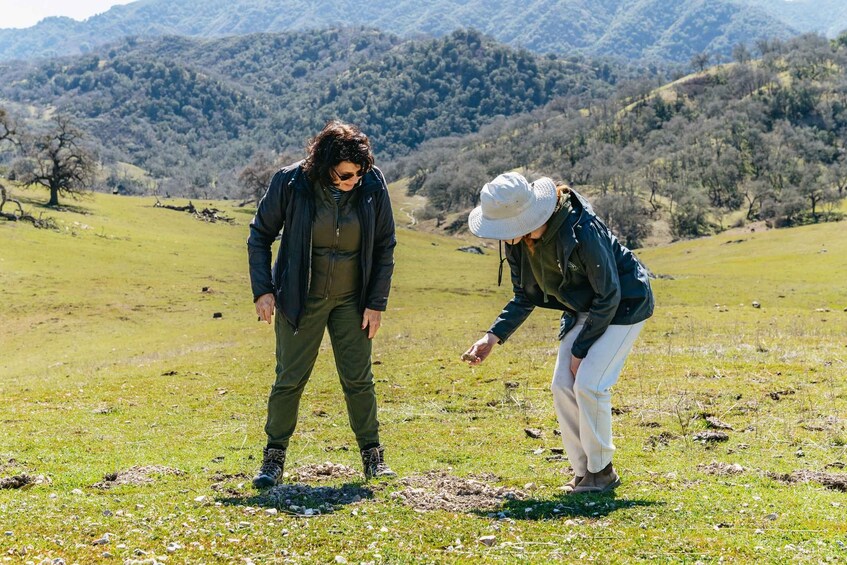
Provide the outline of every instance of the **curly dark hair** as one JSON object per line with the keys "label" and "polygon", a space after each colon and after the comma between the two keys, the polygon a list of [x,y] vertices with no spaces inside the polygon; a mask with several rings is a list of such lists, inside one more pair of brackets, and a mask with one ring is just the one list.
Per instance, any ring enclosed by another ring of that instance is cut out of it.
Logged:
{"label": "curly dark hair", "polygon": [[369,139],[357,126],[336,120],[332,120],[326,124],[322,131],[309,141],[307,147],[308,154],[302,166],[311,182],[318,181],[325,185],[333,185],[332,169],[343,161],[349,161],[359,166],[362,174],[370,171],[373,166],[374,162]]}

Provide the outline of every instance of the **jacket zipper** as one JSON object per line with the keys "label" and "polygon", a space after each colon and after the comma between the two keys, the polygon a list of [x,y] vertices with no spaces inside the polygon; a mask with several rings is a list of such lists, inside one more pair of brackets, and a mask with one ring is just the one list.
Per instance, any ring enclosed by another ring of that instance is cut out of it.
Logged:
{"label": "jacket zipper", "polygon": [[328,299],[331,287],[333,273],[336,260],[336,253],[338,246],[340,236],[339,213],[339,203],[336,203],[332,197],[330,197],[333,202],[335,213],[334,220],[335,236],[335,240],[330,252],[330,262],[324,299]]}

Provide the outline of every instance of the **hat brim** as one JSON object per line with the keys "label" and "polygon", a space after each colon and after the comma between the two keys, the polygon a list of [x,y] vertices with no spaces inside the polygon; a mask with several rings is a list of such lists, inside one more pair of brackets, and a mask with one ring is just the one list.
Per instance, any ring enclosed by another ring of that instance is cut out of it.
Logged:
{"label": "hat brim", "polygon": [[518,238],[530,233],[545,224],[553,213],[558,199],[555,185],[552,180],[543,176],[532,183],[534,203],[518,216],[510,218],[493,219],[485,217],[481,205],[474,208],[469,215],[468,220],[469,229],[475,236],[488,239],[509,240]]}

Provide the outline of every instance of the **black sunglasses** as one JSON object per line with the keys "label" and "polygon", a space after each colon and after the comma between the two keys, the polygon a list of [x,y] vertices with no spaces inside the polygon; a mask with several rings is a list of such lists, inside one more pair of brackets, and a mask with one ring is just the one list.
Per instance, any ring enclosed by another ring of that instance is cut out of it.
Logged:
{"label": "black sunglasses", "polygon": [[332,172],[336,178],[340,181],[345,181],[349,180],[354,177],[362,177],[364,173],[361,169],[355,173],[345,173],[339,174],[333,167]]}

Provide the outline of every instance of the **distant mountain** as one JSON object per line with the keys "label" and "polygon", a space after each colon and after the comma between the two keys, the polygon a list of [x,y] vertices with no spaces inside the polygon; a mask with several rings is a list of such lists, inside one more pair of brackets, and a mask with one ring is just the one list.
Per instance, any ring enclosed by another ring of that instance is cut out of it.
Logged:
{"label": "distant mountain", "polygon": [[349,28],[286,34],[259,34],[218,39],[163,38],[154,40],[133,39],[104,48],[102,52],[44,61],[0,63],[0,104],[45,116],[57,111],[71,115],[96,139],[103,162],[127,162],[142,168],[158,179],[181,178],[191,185],[207,186],[222,174],[231,174],[244,167],[257,152],[302,151],[305,141],[333,117],[361,124],[372,139],[381,158],[405,153],[429,138],[469,134],[496,118],[532,111],[558,97],[586,98],[610,93],[614,82],[643,72],[575,56],[564,59],[513,49],[473,31],[458,31],[439,39],[406,40],[374,30]]}
{"label": "distant mountain", "polygon": [[532,2],[521,0],[371,0],[362,3],[344,0],[138,0],[80,22],[65,18],[49,18],[26,30],[0,29],[0,60],[55,56],[87,52],[99,45],[129,36],[154,37],[173,34],[197,37],[216,37],[262,32],[300,31],[342,25],[364,25],[410,38],[421,34],[442,36],[460,28],[475,28],[509,45],[541,53],[615,55],[631,59],[650,58],[688,62],[692,55],[705,51],[729,54],[733,45],[766,37],[787,37],[797,33],[791,24],[767,14],[765,0],[539,0]]}
{"label": "distant mountain", "polygon": [[836,36],[847,29],[847,3],[843,0],[746,0],[749,4],[762,9],[772,16],[777,18],[787,25],[803,32],[814,32],[821,33],[831,38]]}

